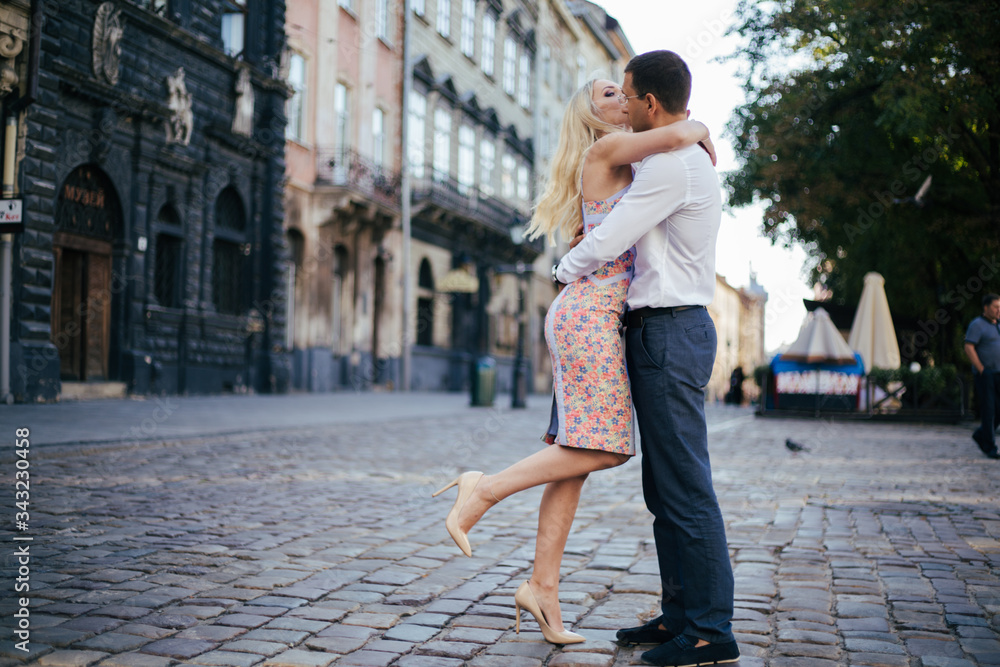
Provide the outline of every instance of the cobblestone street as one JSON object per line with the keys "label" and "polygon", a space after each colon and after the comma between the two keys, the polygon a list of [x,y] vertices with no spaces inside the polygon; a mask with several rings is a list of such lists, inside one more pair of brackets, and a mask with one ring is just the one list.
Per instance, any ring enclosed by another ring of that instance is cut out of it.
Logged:
{"label": "cobblestone street", "polygon": [[[585,643],[561,648],[545,643],[528,613],[515,634],[513,592],[530,573],[540,488],[511,497],[490,511],[470,535],[475,557],[464,558],[443,528],[455,491],[432,500],[429,494],[463,470],[496,471],[538,448],[548,416],[548,399],[532,396],[528,410],[469,408],[451,396],[440,412],[398,410],[399,395],[344,396],[346,406],[362,402],[368,416],[298,423],[276,416],[272,429],[260,409],[241,434],[238,424],[193,435],[194,426],[172,429],[170,415],[146,439],[83,437],[31,444],[30,530],[14,534],[4,521],[1,667],[29,662],[52,667],[214,665],[453,667],[619,666],[637,664],[645,647],[621,648],[612,643],[615,631],[654,616],[660,590],[650,517],[642,501],[639,460],[590,476],[565,555],[561,599],[566,626],[588,637]],[[1000,664],[1000,463],[984,458],[970,438],[971,427],[756,418],[746,410],[709,406],[709,427],[716,487],[722,505],[736,578],[736,629],[744,667],[823,667],[829,665],[956,667]],[[70,420],[59,406],[31,406],[30,411],[0,413],[10,443],[13,413],[39,434],[46,420]],[[15,648],[19,595],[30,596],[30,654]],[[151,404],[122,402],[117,434],[151,416]],[[30,593],[13,593],[18,567],[15,548],[30,544]],[[14,518],[14,458],[9,444],[3,455],[6,515]],[[799,454],[785,448],[786,437],[808,448]]]}

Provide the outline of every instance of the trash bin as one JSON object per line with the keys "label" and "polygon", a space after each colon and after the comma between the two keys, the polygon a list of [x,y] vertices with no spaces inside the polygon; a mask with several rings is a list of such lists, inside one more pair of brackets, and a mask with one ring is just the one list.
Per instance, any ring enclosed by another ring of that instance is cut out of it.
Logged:
{"label": "trash bin", "polygon": [[496,361],[492,357],[484,356],[476,360],[473,364],[473,369],[471,387],[471,405],[475,407],[493,407],[497,384],[496,369]]}

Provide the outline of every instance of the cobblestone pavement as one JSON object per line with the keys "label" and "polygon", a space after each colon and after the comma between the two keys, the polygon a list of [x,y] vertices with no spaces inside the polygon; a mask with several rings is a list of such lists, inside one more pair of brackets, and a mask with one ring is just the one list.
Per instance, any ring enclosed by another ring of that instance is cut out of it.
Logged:
{"label": "cobblestone pavement", "polygon": [[[642,501],[637,460],[589,479],[566,553],[561,594],[564,617],[588,642],[562,648],[545,643],[527,614],[519,636],[514,631],[513,591],[530,573],[540,489],[517,494],[491,510],[470,535],[475,557],[462,557],[442,526],[455,492],[432,500],[428,494],[464,469],[496,470],[536,449],[548,415],[542,400],[519,412],[468,408],[449,416],[393,418],[392,397],[371,395],[369,409],[383,418],[272,431],[162,440],[53,445],[30,450],[30,520],[27,532],[0,532],[3,545],[1,667],[29,662],[52,667],[206,665],[452,667],[619,666],[639,664],[642,649],[620,648],[611,642],[616,629],[649,619],[658,603],[659,583],[649,518]],[[822,667],[829,665],[960,667],[1000,664],[1000,464],[981,456],[964,427],[757,419],[747,411],[711,406],[709,424],[716,486],[725,515],[736,578],[736,630],[745,666]],[[30,654],[17,650],[16,547],[31,550],[28,568]],[[0,456],[9,488],[2,496],[13,519],[15,459],[8,447]],[[788,437],[809,449],[794,455],[784,447]]]}

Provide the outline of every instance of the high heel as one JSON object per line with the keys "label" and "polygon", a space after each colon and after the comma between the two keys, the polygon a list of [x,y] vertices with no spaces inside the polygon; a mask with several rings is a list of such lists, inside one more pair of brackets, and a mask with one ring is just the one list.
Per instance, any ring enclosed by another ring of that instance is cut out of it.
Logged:
{"label": "high heel", "polygon": [[515,594],[516,628],[516,633],[520,633],[520,611],[522,607],[533,615],[541,630],[544,637],[548,642],[556,644],[570,644],[581,643],[585,641],[585,637],[573,632],[566,631],[562,632],[555,631],[548,625],[542,612],[532,592],[528,580],[520,585]]}
{"label": "high heel", "polygon": [[460,475],[446,486],[432,494],[433,498],[454,486],[458,485],[458,494],[455,502],[446,518],[446,529],[462,552],[468,557],[472,557],[472,550],[466,533],[459,528],[459,518],[462,508],[473,492],[484,473],[476,471],[469,471]]}

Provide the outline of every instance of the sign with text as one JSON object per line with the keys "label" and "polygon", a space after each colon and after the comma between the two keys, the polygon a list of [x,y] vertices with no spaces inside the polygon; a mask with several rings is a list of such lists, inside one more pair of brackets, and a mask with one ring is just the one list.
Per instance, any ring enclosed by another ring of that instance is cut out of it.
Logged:
{"label": "sign with text", "polygon": [[0,200],[0,233],[23,233],[24,229],[24,224],[22,212],[22,200],[18,199],[9,199],[7,200]]}

